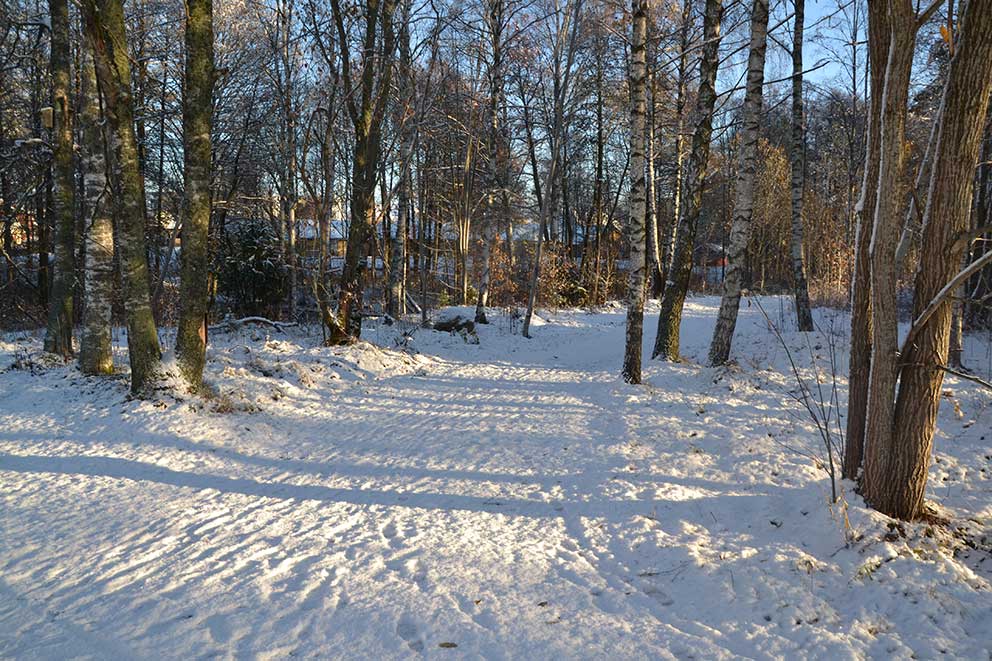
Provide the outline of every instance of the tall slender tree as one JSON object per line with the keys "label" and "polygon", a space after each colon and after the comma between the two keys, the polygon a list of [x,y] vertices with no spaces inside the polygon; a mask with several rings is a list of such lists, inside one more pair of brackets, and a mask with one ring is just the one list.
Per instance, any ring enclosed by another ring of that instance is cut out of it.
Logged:
{"label": "tall slender tree", "polygon": [[641,364],[646,267],[645,252],[646,235],[645,224],[646,215],[645,140],[646,96],[647,73],[646,65],[647,18],[648,0],[632,0],[632,26],[631,59],[629,78],[630,100],[631,201],[625,232],[628,246],[630,267],[627,294],[627,305],[625,353],[621,376],[627,383],[641,384]]}
{"label": "tall slender tree", "polygon": [[212,127],[214,64],[212,14],[212,0],[186,0],[186,59],[183,112],[183,131],[185,198],[180,261],[181,294],[176,343],[177,362],[182,375],[194,390],[201,388],[207,339],[208,275],[208,236],[211,211],[212,147],[211,137]]}
{"label": "tall slender tree", "polygon": [[712,134],[714,109],[717,96],[715,88],[719,59],[723,0],[706,0],[700,66],[700,81],[696,98],[695,115],[696,121],[686,173],[681,191],[677,242],[667,286],[663,295],[656,338],[652,354],[653,359],[661,356],[672,361],[679,361],[680,329],[682,312],[690,281],[697,227],[701,208],[703,190],[706,178]]}
{"label": "tall slender tree", "polygon": [[75,174],[73,151],[72,81],[70,62],[70,26],[67,0],[49,0],[51,23],[51,37],[50,56],[54,115],[53,138],[53,198],[52,213],[56,226],[55,258],[49,302],[48,321],[44,346],[45,350],[69,358],[72,354],[73,301],[75,278],[75,210],[74,206]]}
{"label": "tall slender tree", "polygon": [[791,225],[790,248],[792,264],[793,287],[797,319],[798,331],[808,332],[813,330],[813,321],[810,306],[803,242],[803,209],[805,186],[805,132],[803,98],[803,52],[805,0],[794,0],[794,23],[792,53],[793,70],[792,77],[792,112],[791,119],[792,137],[790,145],[791,185]]}
{"label": "tall slender tree", "polygon": [[895,254],[906,203],[900,189],[905,166],[905,128],[908,111],[908,98],[916,34],[920,23],[911,0],[889,0],[890,38],[884,86],[880,140],[878,189],[868,254],[870,271],[872,328],[871,365],[869,375],[867,417],[864,442],[866,450],[864,462],[866,484],[880,484],[888,468],[880,451],[891,445],[898,366],[898,337],[896,301],[898,275],[895,268]]}
{"label": "tall slender tree", "polygon": [[[527,307],[524,318],[522,333],[525,337],[530,337],[530,326],[536,304],[545,236],[557,196],[557,187],[560,180],[559,173],[565,129],[565,108],[572,84],[573,66],[577,55],[579,31],[582,21],[583,0],[570,0],[561,8],[556,0],[555,6],[559,9],[553,15],[554,25],[552,50],[552,86],[551,113],[548,139],[549,143],[550,161],[543,183],[537,175],[534,140],[529,138],[530,154],[534,170],[535,192],[539,208],[538,233],[530,276]],[[525,127],[530,134],[530,121],[525,117]],[[542,199],[541,188],[546,192]]]}
{"label": "tall slender tree", "polygon": [[877,200],[883,99],[891,29],[886,2],[874,2],[868,4],[868,45],[870,72],[870,100],[863,181],[860,197],[856,205],[855,258],[851,289],[851,348],[849,366],[849,388],[845,451],[842,467],[842,476],[856,480],[862,468],[868,399],[868,392],[872,345],[871,289],[869,251],[875,206]]}
{"label": "tall slender tree", "polygon": [[407,244],[413,195],[412,184],[412,163],[415,135],[414,107],[416,99],[410,38],[412,0],[402,0],[401,20],[399,42],[399,106],[401,113],[398,124],[400,133],[399,176],[397,220],[395,232],[392,242],[389,282],[388,313],[397,318],[406,312]]}
{"label": "tall slender tree", "polygon": [[491,286],[492,270],[492,253],[501,227],[508,227],[510,222],[509,211],[509,170],[510,148],[505,121],[505,71],[508,42],[508,22],[511,15],[505,0],[487,0],[483,3],[485,10],[485,35],[489,52],[487,77],[488,87],[488,171],[487,216],[483,234],[482,270],[479,285],[475,317],[476,323],[487,323],[485,311]]}
{"label": "tall slender tree", "polygon": [[664,225],[663,240],[659,249],[660,257],[659,277],[662,295],[667,285],[674,257],[679,228],[685,157],[685,110],[687,91],[687,81],[689,73],[689,56],[692,4],[691,0],[683,0],[679,28],[679,50],[676,73],[675,126],[675,137],[674,141],[675,155],[674,180],[672,184],[672,214]]}
{"label": "tall slender tree", "polygon": [[751,31],[746,92],[743,109],[743,123],[740,148],[740,166],[737,173],[736,193],[730,239],[727,254],[727,265],[723,286],[724,290],[709,354],[710,365],[722,365],[728,361],[737,320],[743,283],[747,246],[749,241],[754,202],[755,181],[758,163],[758,143],[763,97],[763,87],[769,5],[768,0],[753,0],[751,12]]}

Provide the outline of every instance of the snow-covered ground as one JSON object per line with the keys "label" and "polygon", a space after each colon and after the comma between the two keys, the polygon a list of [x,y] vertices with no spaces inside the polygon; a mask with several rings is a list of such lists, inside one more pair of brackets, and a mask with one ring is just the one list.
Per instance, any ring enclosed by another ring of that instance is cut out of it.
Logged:
{"label": "snow-covered ground", "polygon": [[[743,308],[734,353],[739,365],[726,371],[702,367],[719,300],[689,300],[683,327],[684,364],[645,360],[646,386],[627,386],[617,378],[623,347],[623,309],[546,314],[527,340],[514,332],[517,321],[496,311],[477,338],[417,329],[404,340],[399,326],[369,326],[359,346],[323,349],[317,332],[250,329],[212,336],[207,376],[219,393],[210,401],[163,392],[156,401],[129,401],[125,378],[86,379],[73,367],[45,364],[37,337],[6,335],[0,343],[0,658],[27,658],[514,658],[989,658],[992,647],[992,394],[966,381],[947,379],[929,493],[952,526],[896,525],[869,510],[845,482],[840,503],[832,505],[819,437],[803,409],[788,395],[795,387],[785,352],[754,305]],[[818,310],[820,332],[809,338],[785,330],[784,339],[810,379],[811,353],[825,366],[833,345],[846,372],[845,317]],[[765,310],[787,329],[792,325],[788,299],[765,298]],[[976,368],[989,364],[989,343],[969,337],[967,360]],[[646,348],[653,339],[657,314],[647,315]]]}

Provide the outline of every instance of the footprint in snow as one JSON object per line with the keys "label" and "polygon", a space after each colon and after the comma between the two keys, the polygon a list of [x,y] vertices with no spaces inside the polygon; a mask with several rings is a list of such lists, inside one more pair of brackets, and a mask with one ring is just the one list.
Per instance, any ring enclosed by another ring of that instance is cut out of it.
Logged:
{"label": "footprint in snow", "polygon": [[405,641],[410,649],[419,653],[423,653],[425,646],[423,638],[419,633],[416,622],[408,615],[404,615],[398,620],[396,631],[397,635]]}
{"label": "footprint in snow", "polygon": [[398,526],[395,520],[391,520],[380,529],[381,535],[391,548],[397,549],[404,545],[405,540],[408,540],[416,536],[417,530],[415,525],[407,523],[402,525],[402,529]]}

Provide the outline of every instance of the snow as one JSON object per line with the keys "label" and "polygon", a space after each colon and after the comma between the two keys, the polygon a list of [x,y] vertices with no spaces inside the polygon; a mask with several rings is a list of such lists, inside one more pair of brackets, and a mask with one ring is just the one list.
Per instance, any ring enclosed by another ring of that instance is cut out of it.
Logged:
{"label": "snow", "polygon": [[[720,299],[694,297],[687,302],[681,364],[647,360],[658,309],[648,307],[644,386],[628,386],[617,378],[623,350],[624,310],[544,312],[531,340],[519,336],[519,319],[495,308],[473,344],[465,336],[417,328],[415,324],[369,325],[357,346],[324,349],[315,330],[248,328],[212,336],[206,375],[216,393],[208,400],[164,391],[156,401],[130,400],[125,376],[97,380],[42,358],[38,336],[0,335],[0,658],[411,658],[933,658],[987,659],[992,649],[992,561],[988,561],[992,513],[992,395],[975,384],[948,378],[928,496],[951,521],[951,527],[896,524],[869,510],[845,482],[840,503],[831,505],[817,432],[788,391],[795,388],[786,355],[755,306],[743,305],[734,350],[738,366],[719,370],[702,367]],[[785,342],[811,379],[811,353],[825,361],[833,341],[845,366],[844,314],[818,309],[819,332],[808,340],[794,331],[788,299],[764,298],[764,307],[785,329]],[[989,361],[989,343],[969,336],[966,361],[977,367]],[[127,358],[119,336],[116,360],[124,372]]]}

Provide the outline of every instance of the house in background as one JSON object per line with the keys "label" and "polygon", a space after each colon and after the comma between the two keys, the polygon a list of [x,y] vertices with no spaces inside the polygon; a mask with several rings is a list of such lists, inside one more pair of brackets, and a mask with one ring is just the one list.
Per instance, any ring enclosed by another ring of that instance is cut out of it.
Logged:
{"label": "house in background", "polygon": [[720,285],[723,281],[727,264],[726,252],[722,245],[713,243],[704,243],[695,247],[693,254],[693,261],[692,278],[695,286],[701,288]]}

